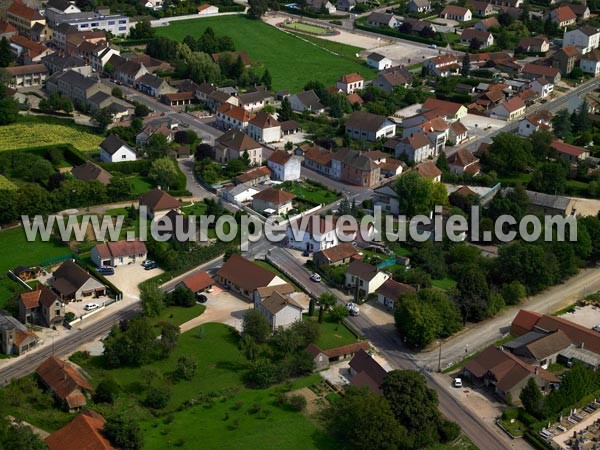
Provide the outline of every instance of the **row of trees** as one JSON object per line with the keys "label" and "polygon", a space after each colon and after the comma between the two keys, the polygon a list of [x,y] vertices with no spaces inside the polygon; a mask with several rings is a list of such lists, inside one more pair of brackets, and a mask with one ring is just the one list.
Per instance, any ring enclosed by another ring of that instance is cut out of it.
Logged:
{"label": "row of trees", "polygon": [[439,400],[435,391],[427,386],[424,378],[416,372],[395,370],[387,374],[382,386],[383,395],[377,395],[366,389],[348,388],[340,399],[329,406],[322,414],[323,420],[331,434],[341,441],[345,448],[360,450],[387,450],[424,448],[442,442],[454,441],[460,435],[460,428],[454,423],[443,418],[438,410]]}

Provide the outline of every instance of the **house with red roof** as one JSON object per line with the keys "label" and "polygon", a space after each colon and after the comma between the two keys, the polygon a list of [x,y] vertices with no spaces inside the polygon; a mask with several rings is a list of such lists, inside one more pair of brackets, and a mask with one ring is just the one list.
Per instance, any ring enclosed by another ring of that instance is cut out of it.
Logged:
{"label": "house with red roof", "polygon": [[66,408],[70,413],[79,410],[87,404],[87,399],[93,390],[88,381],[79,373],[77,369],[68,362],[60,360],[54,356],[50,356],[35,370],[40,380],[45,386]]}
{"label": "house with red roof", "polygon": [[559,141],[554,141],[550,146],[558,152],[559,156],[571,164],[575,164],[586,159],[590,156],[589,150]]}
{"label": "house with red roof", "polygon": [[281,189],[268,188],[259,192],[253,196],[252,205],[253,209],[257,211],[269,214],[275,214],[279,215],[288,213],[293,207],[292,201],[296,196]]}
{"label": "house with red roof", "polygon": [[46,285],[39,285],[35,290],[21,293],[18,298],[19,314],[19,319],[22,323],[40,325],[48,327],[62,323],[65,315],[65,305]]}
{"label": "house with red roof", "polygon": [[526,109],[526,105],[522,98],[518,96],[515,96],[504,102],[492,109],[489,117],[507,121],[510,121],[518,119],[524,115]]}
{"label": "house with red roof", "polygon": [[77,415],[69,424],[46,437],[44,440],[49,450],[116,450],[103,434],[104,426],[106,421],[102,415],[91,410],[87,410]]}
{"label": "house with red roof", "polygon": [[478,41],[480,44],[479,48],[482,49],[487,48],[494,45],[494,38],[492,34],[488,31],[483,31],[474,27],[469,28],[465,28],[461,34],[460,41],[461,45],[471,46],[474,40]]}
{"label": "house with red roof", "polygon": [[239,106],[236,106],[229,103],[225,103],[216,110],[216,121],[219,128],[223,130],[228,130],[232,129],[242,131],[247,130],[249,122],[252,116],[247,110]]}
{"label": "house with red roof", "polygon": [[280,141],[282,133],[280,123],[270,114],[264,111],[259,111],[248,123],[248,135],[259,143],[271,143]]}
{"label": "house with red roof", "polygon": [[468,21],[472,20],[472,15],[471,11],[467,8],[456,5],[447,5],[440,14],[440,18],[459,21],[459,22]]}
{"label": "house with red roof", "polygon": [[528,137],[537,131],[541,130],[552,131],[552,115],[549,111],[545,110],[541,110],[537,112],[528,116],[520,121],[518,134],[524,137]]}
{"label": "house with red roof", "polygon": [[124,240],[115,242],[106,242],[98,244],[91,250],[91,260],[95,263],[97,267],[125,265],[145,260],[147,256],[147,249],[143,241],[136,239],[131,241]]}
{"label": "house with red roof", "polygon": [[206,3],[201,5],[197,7],[198,15],[207,15],[218,14],[220,9],[216,6],[209,4]]}
{"label": "house with red roof", "polygon": [[358,73],[350,73],[342,76],[336,83],[336,87],[344,92],[344,93],[349,94],[353,93],[364,88],[364,78]]}
{"label": "house with red roof", "polygon": [[181,282],[177,284],[176,288],[181,286],[191,291],[192,293],[197,294],[211,289],[215,282],[211,276],[205,271],[201,271],[190,275],[183,279]]}
{"label": "house with red roof", "polygon": [[451,173],[459,175],[467,174],[474,176],[478,174],[480,170],[479,159],[473,153],[466,149],[461,149],[448,157],[448,166]]}
{"label": "house with red roof", "polygon": [[557,25],[558,27],[563,28],[570,26],[576,23],[577,16],[573,10],[567,5],[563,5],[551,11],[549,15],[551,21]]}
{"label": "house with red roof", "polygon": [[12,25],[6,21],[0,20],[0,39],[5,38],[9,40],[18,33],[17,29]]}
{"label": "house with red roof", "polygon": [[46,21],[38,9],[31,8],[25,5],[25,3],[21,0],[15,0],[6,11],[6,21],[15,28],[21,35],[29,37],[33,28],[36,24],[46,25]]}
{"label": "house with red roof", "polygon": [[427,118],[441,117],[450,122],[462,119],[467,115],[467,108],[463,105],[459,103],[436,99],[431,97],[424,102],[421,107],[421,113],[429,117]]}
{"label": "house with red roof", "polygon": [[438,77],[446,77],[458,75],[460,74],[461,65],[455,55],[451,54],[443,54],[424,61],[423,65],[430,75]]}
{"label": "house with red roof", "polygon": [[301,165],[301,161],[300,157],[293,155],[281,150],[276,150],[271,155],[267,161],[267,165],[271,170],[273,179],[281,181],[291,181],[300,179]]}

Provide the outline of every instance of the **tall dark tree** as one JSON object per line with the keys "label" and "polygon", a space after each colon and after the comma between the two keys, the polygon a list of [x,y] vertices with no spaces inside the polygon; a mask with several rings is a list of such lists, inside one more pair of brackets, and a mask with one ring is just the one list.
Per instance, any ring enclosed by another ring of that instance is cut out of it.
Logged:
{"label": "tall dark tree", "polygon": [[242,335],[251,337],[258,343],[265,343],[271,333],[271,327],[265,316],[257,310],[249,310],[244,316],[242,327]]}
{"label": "tall dark tree", "polygon": [[469,77],[470,75],[471,69],[471,65],[470,56],[469,52],[465,52],[462,62],[461,74],[465,77]]}
{"label": "tall dark tree", "polygon": [[280,109],[276,112],[278,112],[278,120],[281,122],[291,120],[293,116],[293,112],[291,104],[288,98],[286,96],[281,102],[281,104]]}
{"label": "tall dark tree", "polygon": [[2,37],[0,41],[0,67],[7,67],[13,62],[13,58],[10,47],[10,44],[6,37]]}
{"label": "tall dark tree", "polygon": [[572,134],[572,127],[571,118],[569,113],[566,108],[557,113],[552,119],[553,129],[556,136],[562,139],[568,139]]}
{"label": "tall dark tree", "polygon": [[345,391],[345,395],[328,407],[322,414],[328,430],[344,444],[344,448],[356,450],[395,450],[401,447],[406,435],[406,429],[395,420],[393,413],[388,402],[385,398],[372,393],[367,389],[359,389],[352,387]]}
{"label": "tall dark tree", "polygon": [[408,448],[422,448],[439,441],[439,428],[442,422],[438,409],[439,400],[436,392],[427,386],[424,378],[419,373],[409,370],[395,370],[388,373],[382,385],[383,395],[388,401],[395,417],[398,422],[406,427],[408,434],[408,438],[406,443]]}
{"label": "tall dark tree", "polygon": [[125,412],[119,412],[108,417],[104,427],[104,432],[113,445],[118,448],[124,450],[140,450],[143,446],[143,433],[137,421],[129,414]]}
{"label": "tall dark tree", "polygon": [[268,89],[266,90],[271,90],[272,86],[272,78],[270,72],[266,68],[261,78],[261,83]]}

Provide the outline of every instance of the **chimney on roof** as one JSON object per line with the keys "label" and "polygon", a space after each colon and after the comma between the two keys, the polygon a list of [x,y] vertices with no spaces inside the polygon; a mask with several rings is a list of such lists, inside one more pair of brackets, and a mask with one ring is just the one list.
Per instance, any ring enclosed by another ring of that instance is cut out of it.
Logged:
{"label": "chimney on roof", "polygon": [[535,371],[534,369],[535,375],[538,375],[539,371],[539,367],[535,367]]}

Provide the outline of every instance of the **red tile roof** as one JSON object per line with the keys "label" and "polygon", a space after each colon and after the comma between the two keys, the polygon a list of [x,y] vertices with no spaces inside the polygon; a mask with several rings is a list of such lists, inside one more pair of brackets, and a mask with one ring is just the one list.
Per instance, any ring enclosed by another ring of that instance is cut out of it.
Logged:
{"label": "red tile roof", "polygon": [[269,188],[259,192],[253,196],[253,200],[258,199],[268,203],[271,203],[277,205],[282,205],[287,203],[297,197],[293,194],[292,194],[280,189]]}
{"label": "red tile roof", "polygon": [[245,123],[250,121],[251,117],[250,113],[245,110],[244,108],[230,104],[231,103],[225,103],[217,109],[217,112],[223,114],[241,122]]}
{"label": "red tile roof", "polygon": [[17,32],[17,30],[14,26],[9,23],[2,20],[0,20],[0,34],[18,33]]}
{"label": "red tile roof", "polygon": [[31,21],[36,20],[43,20],[43,16],[40,14],[39,10],[31,8],[22,3],[20,0],[16,0],[7,10],[7,14],[17,16]]}
{"label": "red tile roof", "polygon": [[550,77],[553,81],[560,72],[560,70],[552,67],[544,66],[538,64],[528,63],[523,68],[522,72],[527,74]]}
{"label": "red tile roof", "polygon": [[465,149],[460,149],[449,157],[448,158],[448,164],[463,167],[463,168],[471,164],[479,161],[479,159],[474,156],[469,150]]}
{"label": "red tile roof", "polygon": [[223,278],[242,289],[251,292],[258,288],[268,286],[276,276],[275,274],[252,262],[237,254],[233,254],[218,271],[216,275]]}
{"label": "red tile roof", "polygon": [[194,293],[201,291],[209,287],[214,284],[212,277],[206,272],[198,272],[187,277],[183,280],[183,284]]}
{"label": "red tile roof", "polygon": [[526,107],[525,103],[521,97],[515,96],[506,101],[499,106],[503,107],[510,113],[517,111]]}
{"label": "red tile roof", "polygon": [[284,151],[280,150],[275,150],[271,155],[268,160],[270,162],[280,165],[284,165],[289,161],[292,156],[292,155]]}
{"label": "red tile roof", "polygon": [[265,166],[260,166],[246,171],[234,179],[239,184],[243,183],[247,183],[254,180],[264,177],[269,177],[271,174],[271,169]]}
{"label": "red tile roof", "polygon": [[147,253],[147,249],[144,243],[137,239],[130,241],[125,240],[114,242],[107,242],[96,245],[96,249],[99,255],[103,258],[115,258],[127,256],[132,256]]}
{"label": "red tile roof", "polygon": [[354,83],[362,81],[364,81],[364,78],[358,73],[350,73],[352,74],[347,74],[342,76],[339,81],[340,82],[346,84]]}
{"label": "red tile roof", "polygon": [[516,316],[513,320],[512,325],[525,330],[530,331],[532,330],[537,322],[542,316],[542,314],[536,312],[525,310],[520,310]]}
{"label": "red tile roof", "polygon": [[551,145],[557,152],[573,156],[578,157],[587,152],[587,149],[568,144],[558,141],[554,141]]}
{"label": "red tile roof", "polygon": [[441,170],[437,167],[433,161],[427,161],[415,167],[419,175],[424,178],[434,179],[442,175]]}
{"label": "red tile roof", "polygon": [[469,9],[467,8],[455,5],[447,5],[443,10],[440,15],[446,15],[463,16],[469,12]]}
{"label": "red tile roof", "polygon": [[335,263],[354,256],[357,256],[359,253],[355,246],[349,243],[342,243],[337,245],[321,251],[320,253],[331,263]]}
{"label": "red tile roof", "polygon": [[364,101],[357,93],[350,93],[352,94],[348,94],[347,98],[351,105],[357,104],[361,105],[365,102]]}
{"label": "red tile roof", "polygon": [[145,205],[153,212],[170,209],[176,209],[181,207],[181,203],[163,190],[155,188],[148,192],[142,195],[139,199],[140,205]]}
{"label": "red tile roof", "polygon": [[429,98],[422,104],[422,111],[435,111],[441,115],[454,115],[458,113],[463,106],[462,104],[441,100],[433,98]]}
{"label": "red tile roof", "polygon": [[55,394],[59,398],[65,400],[71,394],[79,390],[91,392],[93,390],[89,383],[82,377],[72,365],[53,356],[51,356],[36,369],[37,373],[44,382]]}
{"label": "red tile roof", "polygon": [[560,23],[573,20],[576,20],[577,16],[569,6],[565,5],[566,6],[561,6],[552,11],[551,15],[552,14],[557,20]]}
{"label": "red tile roof", "polygon": [[69,424],[45,438],[45,442],[50,450],[116,450],[102,434],[105,422],[105,419],[99,414],[92,411],[86,411],[76,416]]}

